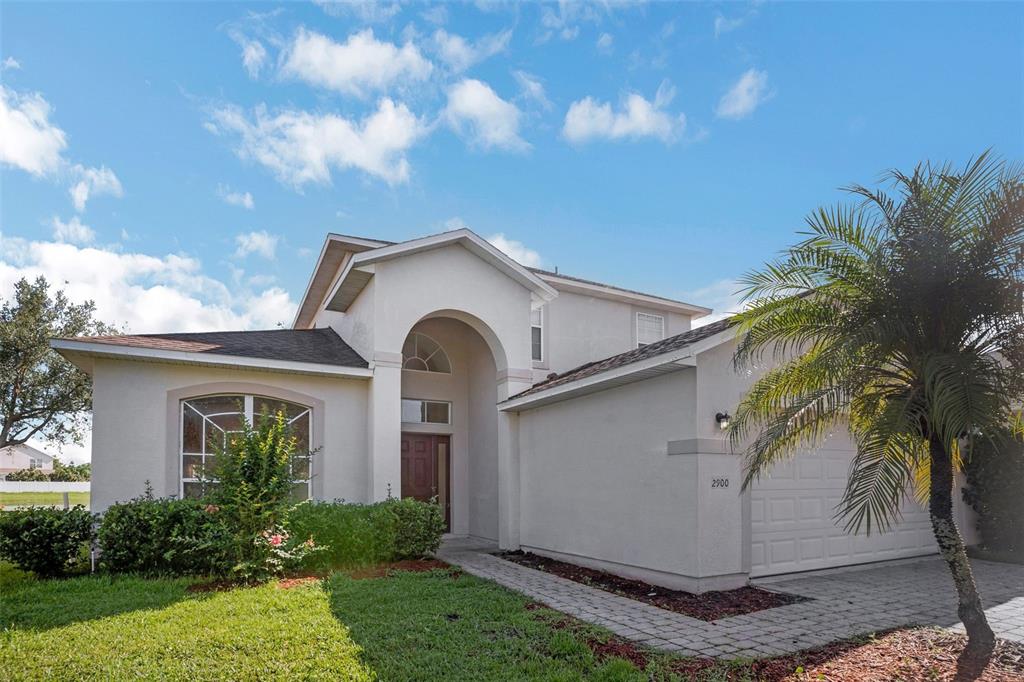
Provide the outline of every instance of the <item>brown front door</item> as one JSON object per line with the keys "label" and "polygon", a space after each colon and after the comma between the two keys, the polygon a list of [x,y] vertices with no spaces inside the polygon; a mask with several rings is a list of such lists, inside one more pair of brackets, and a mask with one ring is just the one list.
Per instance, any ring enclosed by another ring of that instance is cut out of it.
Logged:
{"label": "brown front door", "polygon": [[450,525],[449,468],[450,436],[412,433],[401,433],[401,498],[409,497],[424,501],[430,501],[436,497],[445,514],[446,526]]}

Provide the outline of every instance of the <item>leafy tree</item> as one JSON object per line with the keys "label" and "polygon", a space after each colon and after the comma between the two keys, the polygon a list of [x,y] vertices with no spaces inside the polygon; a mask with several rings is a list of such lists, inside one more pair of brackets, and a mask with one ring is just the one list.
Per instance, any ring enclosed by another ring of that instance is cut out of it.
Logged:
{"label": "leafy tree", "polygon": [[87,414],[91,407],[91,380],[48,346],[50,338],[117,333],[112,328],[94,319],[95,306],[91,301],[73,305],[60,290],[51,299],[47,281],[40,276],[33,283],[24,278],[15,283],[13,300],[0,300],[0,430],[0,448],[24,443],[35,436],[53,443],[81,442]]}
{"label": "leafy tree", "polygon": [[53,464],[53,470],[49,477],[49,481],[64,482],[84,482],[91,480],[91,466],[89,463],[75,464],[65,464],[60,460],[54,457]]}
{"label": "leafy tree", "polygon": [[836,511],[850,532],[886,530],[898,517],[905,494],[912,489],[928,507],[939,552],[951,571],[959,597],[959,615],[969,635],[966,659],[986,658],[994,644],[952,510],[953,471],[970,452],[964,441],[991,436],[1011,425],[1020,430],[1020,415],[1013,412],[1024,394],[1024,179],[1020,171],[985,154],[962,169],[921,164],[909,176],[895,170],[886,174],[896,196],[855,185],[848,190],[859,202],[817,211],[808,218],[807,238],[742,281],[749,309],[739,315],[740,340],[734,358],[738,368],[755,369],[768,354],[775,364],[758,379],[743,399],[731,425],[734,446],[746,445],[745,486],[799,448],[819,444],[834,429],[848,428],[857,446],[845,494]]}

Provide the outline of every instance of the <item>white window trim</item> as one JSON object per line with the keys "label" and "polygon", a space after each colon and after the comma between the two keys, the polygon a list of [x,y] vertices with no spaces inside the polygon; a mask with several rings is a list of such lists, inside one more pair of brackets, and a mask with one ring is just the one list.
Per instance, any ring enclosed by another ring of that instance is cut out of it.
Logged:
{"label": "white window trim", "polygon": [[[288,421],[288,425],[305,415],[309,414],[309,434],[307,442],[313,447],[313,407],[298,402],[256,394],[228,393],[215,393],[209,394],[191,396],[179,400],[178,419],[178,463],[179,499],[184,499],[184,485],[188,482],[201,482],[198,478],[184,476],[184,459],[186,455],[194,456],[199,455],[205,460],[207,453],[185,453],[184,448],[183,436],[184,426],[184,416],[187,402],[203,398],[222,396],[239,395],[243,398],[243,416],[252,425],[254,416],[254,398],[259,397],[270,401],[287,402],[306,409]],[[306,480],[307,488],[307,501],[312,499],[312,484],[314,477],[314,470],[313,465],[314,459],[312,449],[308,455],[302,455],[308,457],[308,476]],[[205,450],[206,429],[204,425],[201,435],[201,444],[200,449]],[[201,416],[217,416],[217,414],[236,414],[232,412]]]}
{"label": "white window trim", "polygon": [[[541,363],[545,362],[545,335],[544,326],[545,306],[542,306],[536,309],[539,312],[540,322],[539,324],[534,324],[531,318],[531,356],[532,362]],[[532,341],[532,330],[536,328],[540,329],[541,336],[540,343],[540,358],[532,358],[532,350],[533,346]],[[531,317],[533,312],[531,309]]]}
{"label": "white window trim", "polygon": [[448,407],[447,412],[448,418],[446,422],[434,422],[424,421],[412,422],[402,421],[403,424],[432,425],[440,426],[452,424],[452,402],[443,400],[429,399],[410,397],[402,397],[400,401],[413,401],[421,403],[421,407],[427,403],[433,403],[446,404]]}
{"label": "white window trim", "polygon": [[666,337],[666,323],[665,316],[654,313],[639,311],[635,312],[635,334],[636,348],[639,348],[643,345],[650,345],[649,343],[645,344],[641,344],[640,333],[640,324],[639,324],[641,315],[653,318],[658,318],[661,322],[661,336],[659,340],[664,340]]}

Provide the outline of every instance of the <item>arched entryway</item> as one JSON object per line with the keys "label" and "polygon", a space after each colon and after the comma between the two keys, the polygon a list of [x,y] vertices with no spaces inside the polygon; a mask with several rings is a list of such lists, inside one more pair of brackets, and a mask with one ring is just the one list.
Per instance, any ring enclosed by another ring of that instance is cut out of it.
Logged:
{"label": "arched entryway", "polygon": [[479,537],[497,541],[499,534],[499,500],[498,369],[503,357],[495,358],[495,349],[484,337],[488,330],[478,320],[446,311],[428,316],[412,326],[403,344],[401,387],[401,496],[421,498],[436,496],[446,511],[452,535]]}

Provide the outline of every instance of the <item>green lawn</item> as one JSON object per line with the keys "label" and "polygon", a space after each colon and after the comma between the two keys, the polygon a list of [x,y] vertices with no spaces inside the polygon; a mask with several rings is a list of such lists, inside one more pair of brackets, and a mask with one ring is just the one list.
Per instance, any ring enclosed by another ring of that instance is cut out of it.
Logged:
{"label": "green lawn", "polygon": [[[527,599],[494,584],[464,574],[454,579],[448,572],[402,573],[384,579],[354,580],[344,575],[286,590],[273,585],[200,593],[188,593],[189,580],[88,577],[40,582],[7,566],[0,569],[0,665],[6,680],[109,680],[113,679],[210,680],[322,679],[343,680],[596,680],[601,681],[670,680],[668,655],[653,655],[645,672],[618,658],[596,659],[585,639],[608,635],[590,626],[571,624],[554,611],[525,609]],[[726,668],[709,672],[708,679],[720,679]]]}
{"label": "green lawn", "polygon": [[[21,506],[63,506],[63,494],[58,492],[0,492],[0,506],[16,505]],[[87,507],[89,503],[89,492],[70,492],[69,496],[71,505],[83,505]]]}

